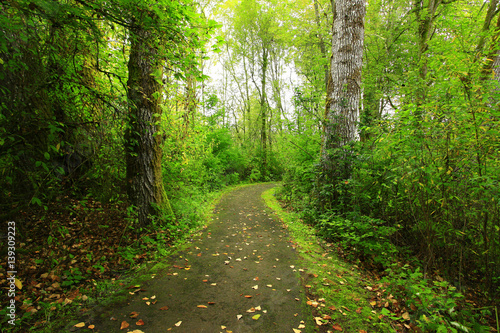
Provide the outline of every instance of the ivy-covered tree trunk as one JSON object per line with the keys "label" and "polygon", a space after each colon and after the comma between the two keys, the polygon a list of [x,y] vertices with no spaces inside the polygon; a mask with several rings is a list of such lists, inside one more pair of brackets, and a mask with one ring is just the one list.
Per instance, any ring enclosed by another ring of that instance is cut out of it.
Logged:
{"label": "ivy-covered tree trunk", "polygon": [[330,81],[328,86],[326,108],[325,123],[324,127],[321,159],[323,172],[323,183],[331,183],[340,178],[346,178],[350,177],[349,166],[349,147],[342,149],[343,153],[339,155],[338,150],[358,138],[357,127],[359,112],[361,89],[361,78],[364,34],[365,0],[338,0],[333,7],[334,20],[333,24],[332,51],[330,74]]}
{"label": "ivy-covered tree trunk", "polygon": [[161,166],[162,154],[162,137],[159,133],[159,123],[162,111],[160,106],[161,96],[160,85],[155,76],[162,72],[158,51],[158,39],[144,28],[137,26],[130,30],[131,45],[130,56],[128,64],[129,75],[128,80],[129,126],[126,135],[126,156],[128,193],[131,203],[137,207],[139,221],[140,225],[145,226],[151,221],[151,217],[159,215],[163,218],[173,219],[173,213],[164,189]]}

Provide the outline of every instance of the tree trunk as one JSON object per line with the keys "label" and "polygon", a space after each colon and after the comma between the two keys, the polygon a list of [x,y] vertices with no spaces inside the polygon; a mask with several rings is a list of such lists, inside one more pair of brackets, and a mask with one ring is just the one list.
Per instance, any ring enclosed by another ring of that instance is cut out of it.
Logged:
{"label": "tree trunk", "polygon": [[263,46],[262,55],[262,67],[261,90],[261,98],[260,102],[261,118],[261,147],[262,151],[261,168],[261,174],[264,180],[267,175],[267,113],[267,109],[266,86],[266,79],[268,63],[268,56],[269,56],[267,48]]}
{"label": "tree trunk", "polygon": [[160,86],[154,75],[160,72],[162,67],[158,58],[158,47],[156,38],[144,28],[137,26],[130,31],[131,47],[128,65],[129,75],[127,84],[128,88],[129,116],[129,127],[126,134],[126,155],[128,194],[132,204],[137,207],[139,222],[142,227],[150,223],[152,216],[163,214],[162,218],[173,219],[173,213],[164,189],[161,166],[162,154],[162,136],[158,134],[162,110],[160,106],[161,95]]}
{"label": "tree trunk", "polygon": [[325,89],[329,88],[328,87],[328,83],[329,73],[327,62],[327,55],[325,43],[321,31],[322,30],[319,9],[318,0],[313,0],[314,7],[315,13],[315,19],[318,31],[317,36],[319,44],[319,48],[322,56],[325,62],[324,67],[324,81]]}
{"label": "tree trunk", "polygon": [[[362,62],[364,35],[364,18],[366,10],[364,0],[341,0],[336,2],[333,8],[334,14],[330,79],[327,95],[325,122],[323,135],[322,158],[322,163],[324,174],[329,182],[339,177],[347,178],[351,175],[339,169],[337,165],[341,162],[345,163],[349,156],[339,156],[334,160],[333,150],[343,147],[358,138],[357,127],[360,103]],[[339,162],[339,158],[345,160]]]}
{"label": "tree trunk", "polygon": [[436,16],[437,8],[444,2],[441,0],[415,0],[413,4],[413,9],[415,13],[418,24],[418,59],[420,63],[419,66],[419,80],[417,88],[417,95],[416,102],[418,115],[422,115],[423,110],[421,106],[425,104],[427,93],[428,80],[427,82],[428,64],[427,57],[425,54],[428,49],[428,43],[433,34],[434,27],[434,23]]}

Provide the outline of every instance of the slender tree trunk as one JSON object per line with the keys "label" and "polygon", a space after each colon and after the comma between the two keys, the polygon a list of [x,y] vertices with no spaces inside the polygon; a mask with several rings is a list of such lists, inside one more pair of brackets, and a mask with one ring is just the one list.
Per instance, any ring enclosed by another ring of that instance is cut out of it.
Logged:
{"label": "slender tree trunk", "polygon": [[160,86],[153,74],[160,72],[162,67],[158,58],[158,45],[155,45],[155,37],[143,27],[136,27],[130,31],[131,45],[130,56],[128,64],[129,75],[128,79],[129,127],[126,134],[126,154],[128,193],[131,203],[137,207],[139,222],[143,227],[151,221],[151,217],[163,213],[166,218],[173,219],[173,213],[164,189],[161,166],[162,154],[162,136],[158,134],[162,110],[160,106],[161,95]]}
{"label": "slender tree trunk", "polygon": [[427,82],[428,64],[426,53],[428,49],[428,43],[432,36],[434,29],[434,23],[438,7],[443,3],[443,0],[415,0],[413,4],[413,9],[415,13],[418,24],[418,60],[420,61],[419,68],[419,77],[417,89],[417,99],[416,97],[417,112],[421,115],[423,111],[421,107],[426,102],[428,80]]}
{"label": "slender tree trunk", "polygon": [[261,144],[262,154],[261,165],[261,176],[265,179],[267,172],[267,124],[267,109],[266,86],[266,80],[269,54],[267,48],[263,47],[262,54],[262,67],[261,90],[261,98],[260,102],[261,118]]}
{"label": "slender tree trunk", "polygon": [[185,95],[186,101],[185,110],[183,115],[184,123],[184,132],[183,137],[187,137],[190,127],[193,128],[195,127],[195,118],[197,106],[196,85],[196,80],[192,74],[188,74],[186,78]]}
{"label": "slender tree trunk", "polygon": [[313,0],[314,7],[315,13],[315,19],[318,30],[318,34],[317,35],[319,43],[319,48],[325,62],[324,67],[324,81],[325,89],[329,88],[328,87],[329,71],[327,63],[327,57],[326,46],[321,31],[322,27],[321,26],[321,22],[319,10],[318,0]]}
{"label": "slender tree trunk", "polygon": [[494,17],[494,14],[496,14],[496,8],[499,1],[495,0],[490,2],[487,15],[483,27],[483,36],[480,40],[477,47],[478,57],[482,56],[485,53],[487,53],[487,60],[484,64],[482,69],[483,79],[486,80],[491,78],[492,71],[494,71],[493,79],[500,83],[500,15],[498,16],[495,28],[496,32],[493,36],[493,40],[491,44],[491,49],[484,52],[485,43],[486,43],[484,36],[489,29],[491,22]]}

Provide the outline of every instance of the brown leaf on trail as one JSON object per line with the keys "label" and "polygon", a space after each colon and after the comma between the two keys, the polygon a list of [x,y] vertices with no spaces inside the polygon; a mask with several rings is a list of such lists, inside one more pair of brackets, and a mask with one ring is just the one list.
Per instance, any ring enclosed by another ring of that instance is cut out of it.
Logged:
{"label": "brown leaf on trail", "polygon": [[334,306],[330,306],[329,309],[333,311],[337,310],[336,309],[336,307]]}
{"label": "brown leaf on trail", "polygon": [[210,305],[214,305],[216,303],[214,302],[206,302]]}
{"label": "brown leaf on trail", "polygon": [[125,321],[122,321],[120,328],[120,329],[124,329],[129,327],[129,323]]}
{"label": "brown leaf on trail", "polygon": [[343,331],[343,330],[339,324],[335,324],[331,327],[335,330],[338,331]]}
{"label": "brown leaf on trail", "polygon": [[403,313],[402,318],[406,320],[410,320],[410,317],[408,312],[404,312],[406,313]]}
{"label": "brown leaf on trail", "polygon": [[252,298],[252,296],[250,295],[246,295],[243,297],[248,298]]}
{"label": "brown leaf on trail", "polygon": [[159,309],[161,310],[167,310],[170,308],[168,306],[164,306]]}
{"label": "brown leaf on trail", "polygon": [[141,326],[145,325],[144,321],[141,319],[139,319],[136,323],[137,326]]}
{"label": "brown leaf on trail", "polygon": [[139,314],[139,313],[134,311],[130,313],[129,316],[131,318],[137,318]]}
{"label": "brown leaf on trail", "polygon": [[89,325],[88,328],[92,330],[95,328],[95,325]]}
{"label": "brown leaf on trail", "polygon": [[367,331],[363,330],[359,330],[359,333],[367,333]]}
{"label": "brown leaf on trail", "polygon": [[362,309],[360,306],[357,310],[356,308],[356,313],[360,314],[362,310]]}

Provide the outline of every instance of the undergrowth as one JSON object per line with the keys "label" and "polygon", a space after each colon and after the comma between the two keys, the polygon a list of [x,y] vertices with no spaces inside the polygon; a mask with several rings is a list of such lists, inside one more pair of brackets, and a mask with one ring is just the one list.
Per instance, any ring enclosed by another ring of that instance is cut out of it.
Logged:
{"label": "undergrowth", "polygon": [[[309,218],[312,214],[306,209],[302,210],[305,214],[296,212],[286,211],[281,207],[275,197],[283,188],[279,188],[276,194],[273,190],[265,195],[266,202],[279,214],[296,240],[305,264],[313,274],[329,282],[312,284],[311,293],[317,298],[322,298],[335,303],[334,310],[329,312],[333,322],[338,321],[351,328],[345,331],[363,330],[371,331],[375,328],[385,332],[389,329],[396,332],[490,332],[495,322],[498,330],[498,315],[496,306],[477,307],[473,300],[466,300],[465,296],[452,285],[439,276],[433,280],[424,275],[418,267],[403,263],[401,258],[407,258],[409,263],[417,260],[408,257],[405,250],[394,245],[391,241],[391,236],[398,231],[397,227],[387,225],[384,221],[354,213],[348,213],[343,216],[333,213],[321,215],[315,223],[309,225],[303,222],[304,215]],[[365,299],[369,304],[368,311],[364,311],[367,304],[359,303],[358,319],[349,318],[348,314],[353,308],[352,295],[358,300]],[[322,269],[316,269],[317,262],[321,262]],[[346,306],[349,310],[343,311]],[[363,288],[371,293],[366,293]]]}

